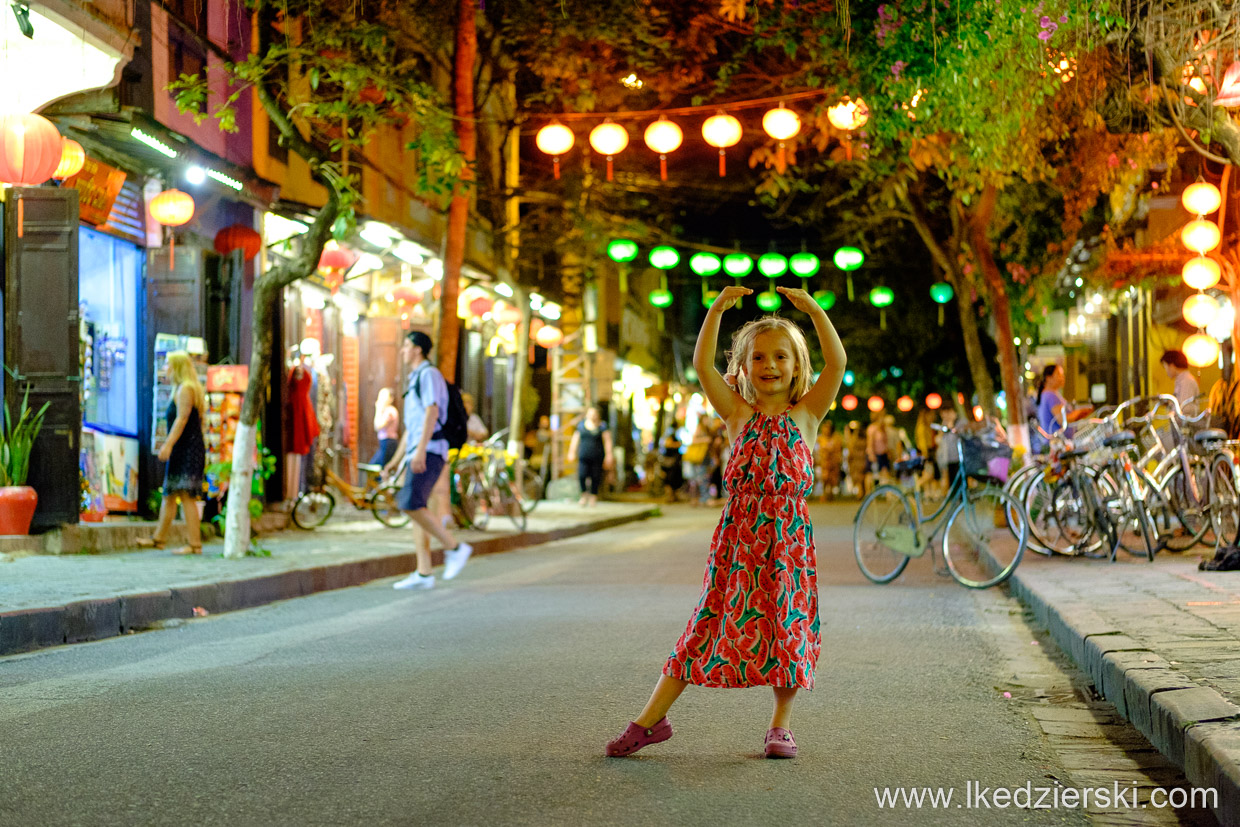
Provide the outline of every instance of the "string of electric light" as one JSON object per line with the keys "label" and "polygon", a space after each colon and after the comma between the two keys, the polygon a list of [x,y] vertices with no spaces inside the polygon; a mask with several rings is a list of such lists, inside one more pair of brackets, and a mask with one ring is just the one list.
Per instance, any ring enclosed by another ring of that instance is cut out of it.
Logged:
{"label": "string of electric light", "polygon": [[1182,274],[1185,284],[1199,291],[1184,302],[1182,309],[1184,321],[1197,328],[1197,332],[1187,337],[1181,347],[1189,363],[1196,367],[1203,367],[1212,363],[1218,358],[1221,344],[1204,330],[1213,322],[1220,310],[1219,302],[1203,291],[1215,287],[1221,276],[1220,265],[1205,254],[1217,248],[1221,240],[1221,228],[1204,217],[1219,209],[1222,201],[1220,190],[1212,184],[1200,180],[1185,189],[1181,200],[1186,209],[1197,217],[1184,226],[1181,232],[1182,244],[1198,255],[1184,264]]}
{"label": "string of electric light", "polygon": [[[552,157],[554,178],[559,178],[559,158],[573,148],[576,142],[575,132],[559,121],[581,118],[604,118],[590,131],[588,140],[591,147],[606,160],[607,180],[613,180],[613,159],[628,147],[630,138],[627,128],[616,118],[636,118],[658,115],[644,130],[643,139],[647,147],[659,156],[661,180],[667,180],[666,157],[683,145],[684,133],[680,126],[668,118],[668,114],[691,114],[695,112],[714,112],[701,125],[703,140],[719,150],[719,176],[726,175],[726,149],[739,143],[744,133],[741,122],[726,110],[746,108],[767,101],[753,101],[717,106],[693,107],[658,112],[570,113],[559,115],[536,132],[536,145],[539,150]],[[778,166],[783,167],[785,143],[800,133],[802,124],[799,114],[783,105],[787,100],[823,92],[792,94],[778,99],[778,105],[764,113],[761,122],[763,131],[778,143]],[[852,100],[846,97],[828,109],[828,119],[834,127],[848,134],[868,121],[869,111],[863,99]]]}

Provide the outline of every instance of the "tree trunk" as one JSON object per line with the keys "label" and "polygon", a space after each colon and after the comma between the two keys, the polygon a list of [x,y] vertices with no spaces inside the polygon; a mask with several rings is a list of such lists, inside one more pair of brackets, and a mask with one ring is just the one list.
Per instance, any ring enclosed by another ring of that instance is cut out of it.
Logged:
{"label": "tree trunk", "polygon": [[458,21],[454,62],[454,104],[456,132],[465,163],[449,206],[443,277],[441,285],[441,312],[439,330],[439,370],[451,381],[456,374],[459,332],[457,310],[460,276],[465,254],[470,199],[475,172],[477,145],[477,132],[475,123],[474,86],[473,74],[477,51],[476,0],[458,0]]}
{"label": "tree trunk", "polygon": [[[1014,341],[1010,303],[1002,275],[994,258],[988,233],[997,197],[997,189],[992,185],[987,185],[968,221],[970,242],[982,273],[987,290],[990,308],[996,324],[996,335],[1002,382],[1007,400],[1008,425],[1025,425],[1024,396],[1018,370],[1018,357]],[[996,413],[992,396],[982,402],[991,414]]]}

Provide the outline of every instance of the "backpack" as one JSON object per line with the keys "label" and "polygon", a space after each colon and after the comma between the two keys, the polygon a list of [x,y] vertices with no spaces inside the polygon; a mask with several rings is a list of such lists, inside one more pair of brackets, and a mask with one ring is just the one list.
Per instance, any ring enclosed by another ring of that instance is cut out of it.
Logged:
{"label": "backpack", "polygon": [[450,449],[459,449],[467,442],[467,425],[469,416],[465,407],[459,388],[455,383],[445,382],[448,395],[447,415],[446,419],[432,435],[432,439],[446,439]]}
{"label": "backpack", "polygon": [[1216,551],[1214,559],[1202,560],[1197,569],[1209,571],[1232,571],[1240,569],[1240,549],[1235,546],[1222,546]]}

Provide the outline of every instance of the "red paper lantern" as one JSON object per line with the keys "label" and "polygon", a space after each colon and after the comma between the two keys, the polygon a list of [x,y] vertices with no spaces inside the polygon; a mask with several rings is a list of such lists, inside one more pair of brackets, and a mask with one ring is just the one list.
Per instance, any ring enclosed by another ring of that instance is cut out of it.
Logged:
{"label": "red paper lantern", "polygon": [[321,254],[318,266],[319,269],[331,271],[347,269],[352,263],[353,259],[349,252],[341,248],[326,249],[326,247]]}
{"label": "red paper lantern", "polygon": [[60,133],[52,122],[37,114],[0,115],[0,182],[16,186],[38,186],[53,176],[62,157],[64,146]]}
{"label": "red paper lantern", "polygon": [[478,297],[471,301],[468,306],[469,311],[472,316],[479,318],[489,312],[494,305],[494,301],[485,297]]}
{"label": "red paper lantern", "polygon": [[[189,222],[194,214],[195,205],[192,196],[175,188],[160,193],[152,199],[149,208],[152,218],[158,223],[164,226],[181,226]],[[169,270],[175,270],[175,234],[170,234],[170,247]]]}
{"label": "red paper lantern", "polygon": [[925,400],[926,407],[932,410],[937,410],[942,406],[943,400],[940,394],[936,393],[929,393]]}
{"label": "red paper lantern", "polygon": [[840,403],[842,408],[846,411],[852,411],[856,409],[858,405],[858,399],[855,395],[849,394],[843,397]]}
{"label": "red paper lantern", "polygon": [[241,249],[246,260],[250,259],[257,255],[262,245],[262,239],[258,232],[248,226],[240,224],[234,224],[220,230],[214,238],[214,249],[222,255],[226,255],[234,250]]}
{"label": "red paper lantern", "polygon": [[421,299],[421,295],[411,284],[405,283],[401,283],[392,289],[391,294],[393,300],[400,306],[417,304]]}
{"label": "red paper lantern", "polygon": [[906,395],[907,396],[901,396],[897,401],[897,408],[902,412],[910,412],[913,408],[915,403],[911,397]]}

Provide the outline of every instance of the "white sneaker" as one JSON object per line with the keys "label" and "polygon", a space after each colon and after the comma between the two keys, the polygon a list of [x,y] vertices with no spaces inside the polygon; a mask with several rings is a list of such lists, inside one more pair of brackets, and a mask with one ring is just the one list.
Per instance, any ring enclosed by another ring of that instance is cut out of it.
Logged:
{"label": "white sneaker", "polygon": [[424,575],[414,572],[405,578],[393,584],[393,588],[399,590],[421,590],[432,589],[435,584],[435,579],[434,575]]}
{"label": "white sneaker", "polygon": [[445,560],[443,574],[443,579],[448,580],[455,578],[465,566],[473,551],[473,547],[469,543],[460,542],[456,549],[445,550],[444,555]]}

